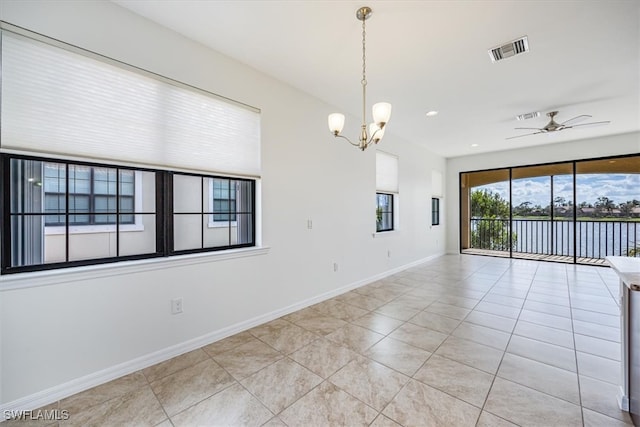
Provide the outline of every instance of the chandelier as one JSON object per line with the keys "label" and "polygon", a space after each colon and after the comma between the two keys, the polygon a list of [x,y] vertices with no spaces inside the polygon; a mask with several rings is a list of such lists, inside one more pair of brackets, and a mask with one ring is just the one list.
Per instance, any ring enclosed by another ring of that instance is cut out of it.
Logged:
{"label": "chandelier", "polygon": [[362,122],[360,135],[357,143],[352,142],[350,139],[340,134],[344,126],[345,120],[345,116],[340,113],[333,113],[328,116],[328,122],[329,128],[335,137],[339,137],[344,139],[354,146],[358,147],[363,151],[372,143],[377,144],[383,137],[385,130],[385,126],[389,120],[391,112],[391,104],[384,102],[374,104],[372,108],[373,121],[367,129],[366,118],[366,88],[367,84],[366,75],[366,45],[365,41],[366,37],[365,21],[371,16],[372,9],[368,7],[361,7],[356,12],[356,16],[358,20],[362,21],[362,78],[361,82],[362,88]]}

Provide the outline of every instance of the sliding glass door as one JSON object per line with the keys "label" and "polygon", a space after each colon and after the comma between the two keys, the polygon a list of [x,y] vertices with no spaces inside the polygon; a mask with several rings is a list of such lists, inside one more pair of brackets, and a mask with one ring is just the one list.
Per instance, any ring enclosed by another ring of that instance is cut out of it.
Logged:
{"label": "sliding glass door", "polygon": [[575,263],[602,264],[605,256],[640,256],[640,155],[612,158],[515,167],[484,171],[465,172],[460,174],[461,238],[461,252],[467,253]]}
{"label": "sliding glass door", "polygon": [[510,256],[511,246],[510,242],[509,181],[509,170],[494,170],[465,174],[461,175],[461,207],[464,219],[461,223],[462,238],[462,247],[472,253],[490,254],[494,256]]}
{"label": "sliding glass door", "polygon": [[549,165],[512,168],[512,225],[515,243],[513,253],[514,258],[537,258],[542,255],[546,257],[551,257],[558,261],[573,262],[573,247],[570,243],[572,239],[573,227],[573,163],[568,163]]}
{"label": "sliding glass door", "polygon": [[579,260],[599,259],[609,255],[624,256],[640,256],[640,156],[635,156],[578,162],[576,166],[577,206],[577,251]]}

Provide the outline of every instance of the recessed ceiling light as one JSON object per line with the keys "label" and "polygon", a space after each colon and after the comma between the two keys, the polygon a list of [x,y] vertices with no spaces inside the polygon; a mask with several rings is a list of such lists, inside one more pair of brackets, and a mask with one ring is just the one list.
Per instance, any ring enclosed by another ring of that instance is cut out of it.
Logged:
{"label": "recessed ceiling light", "polygon": [[476,143],[473,144],[471,144],[471,147],[477,147],[480,145]]}
{"label": "recessed ceiling light", "polygon": [[432,117],[437,115],[438,113],[438,111],[432,110],[430,112],[429,110],[426,114],[427,117]]}

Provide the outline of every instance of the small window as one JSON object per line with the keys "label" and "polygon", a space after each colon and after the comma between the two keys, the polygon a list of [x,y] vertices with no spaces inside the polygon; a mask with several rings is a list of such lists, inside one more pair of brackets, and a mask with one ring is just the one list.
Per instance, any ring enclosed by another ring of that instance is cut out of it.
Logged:
{"label": "small window", "polygon": [[432,225],[440,225],[440,199],[438,198],[432,198]]}
{"label": "small window", "polygon": [[377,206],[376,207],[376,232],[392,231],[394,222],[393,217],[393,194],[381,193],[376,193]]}

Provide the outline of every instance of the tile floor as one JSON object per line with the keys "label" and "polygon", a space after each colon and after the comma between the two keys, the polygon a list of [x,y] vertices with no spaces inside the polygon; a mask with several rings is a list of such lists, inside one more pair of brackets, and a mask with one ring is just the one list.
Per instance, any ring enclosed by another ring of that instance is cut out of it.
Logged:
{"label": "tile floor", "polygon": [[437,259],[183,355],[57,402],[47,407],[70,411],[70,419],[59,425],[115,425],[183,426],[200,425],[332,426],[622,426],[632,424],[628,415],[617,408],[616,397],[620,366],[618,307],[616,303],[618,281],[611,269],[464,255]]}

